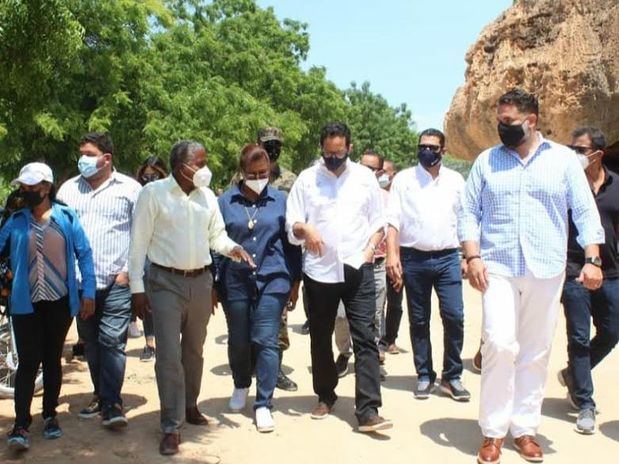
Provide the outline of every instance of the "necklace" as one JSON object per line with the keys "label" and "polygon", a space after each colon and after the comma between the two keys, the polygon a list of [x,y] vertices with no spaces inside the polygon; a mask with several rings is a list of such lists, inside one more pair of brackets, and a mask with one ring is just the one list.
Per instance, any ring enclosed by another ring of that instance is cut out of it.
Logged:
{"label": "necklace", "polygon": [[257,222],[257,221],[256,217],[259,212],[259,208],[257,208],[254,204],[254,211],[252,215],[250,215],[248,208],[244,206],[248,219],[248,221],[247,225],[249,230],[253,230]]}

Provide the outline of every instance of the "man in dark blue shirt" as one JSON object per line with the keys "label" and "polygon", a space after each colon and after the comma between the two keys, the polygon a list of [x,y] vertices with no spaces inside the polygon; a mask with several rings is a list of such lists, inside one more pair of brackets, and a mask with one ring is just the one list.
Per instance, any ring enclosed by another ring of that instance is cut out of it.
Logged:
{"label": "man in dark blue shirt", "polygon": [[[559,382],[568,388],[568,398],[573,406],[579,410],[575,431],[585,434],[592,434],[595,430],[595,416],[596,406],[592,397],[593,389],[591,370],[610,353],[619,339],[619,258],[617,250],[617,243],[619,227],[619,176],[606,169],[602,163],[606,147],[605,137],[599,129],[591,127],[584,127],[575,130],[572,135],[572,148],[576,153],[584,169],[596,202],[605,234],[605,243],[600,245],[600,259],[593,264],[602,267],[603,277],[602,286],[595,290],[587,290],[578,279],[581,269],[586,261],[584,251],[575,238],[579,236],[573,223],[570,218],[566,276],[562,297],[567,324],[568,350],[569,366],[559,372]],[[596,335],[590,340],[591,318],[596,328]]]}

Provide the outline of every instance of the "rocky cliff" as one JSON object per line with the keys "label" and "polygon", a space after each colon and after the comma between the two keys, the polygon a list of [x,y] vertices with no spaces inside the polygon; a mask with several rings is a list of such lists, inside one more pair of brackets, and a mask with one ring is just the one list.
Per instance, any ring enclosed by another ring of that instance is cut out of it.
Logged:
{"label": "rocky cliff", "polygon": [[457,90],[445,120],[445,128],[449,151],[460,158],[473,159],[481,150],[498,142],[496,130],[495,105],[499,96],[510,88],[518,86],[535,93],[540,99],[540,127],[544,135],[556,141],[567,143],[572,128],[585,124],[598,126],[606,133],[613,152],[619,155],[619,0],[516,0],[513,6],[482,31],[478,40],[469,50],[466,56],[467,67],[465,84]]}

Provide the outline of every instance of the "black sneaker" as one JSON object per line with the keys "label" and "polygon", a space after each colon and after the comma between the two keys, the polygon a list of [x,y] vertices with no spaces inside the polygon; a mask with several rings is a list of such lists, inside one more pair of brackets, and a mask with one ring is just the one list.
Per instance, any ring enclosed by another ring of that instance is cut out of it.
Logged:
{"label": "black sneaker", "polygon": [[308,335],[310,331],[310,329],[309,320],[306,320],[301,327],[300,332],[304,335]]}
{"label": "black sneaker", "polygon": [[56,417],[47,417],[44,421],[43,437],[48,440],[60,438],[63,434],[62,430],[59,425],[58,421]]}
{"label": "black sneaker", "polygon": [[72,354],[73,358],[77,358],[79,357],[83,358],[85,355],[84,347],[84,343],[82,342],[78,342],[72,346]]}
{"label": "black sneaker", "polygon": [[348,372],[349,358],[350,357],[345,355],[341,354],[340,354],[336,360],[335,364],[338,377],[341,378],[345,376]]}
{"label": "black sneaker", "polygon": [[278,373],[276,387],[283,390],[291,392],[297,391],[298,387],[296,383],[286,376],[280,368]]}
{"label": "black sneaker", "polygon": [[464,402],[468,402],[470,399],[470,392],[464,388],[462,384],[460,379],[453,379],[449,380],[441,380],[440,388],[442,392],[448,395],[453,399],[457,401]]}
{"label": "black sneaker", "polygon": [[123,412],[122,407],[118,405],[114,405],[106,410],[102,415],[103,419],[102,421],[102,425],[107,428],[113,430],[117,430],[125,427],[128,425],[128,421],[126,417]]}
{"label": "black sneaker", "polygon": [[97,416],[101,413],[101,406],[99,398],[96,396],[94,396],[90,404],[79,412],[78,417],[82,419],[89,419],[93,418]]}
{"label": "black sneaker", "polygon": [[435,389],[435,385],[433,381],[432,382],[428,379],[420,379],[417,383],[414,389],[414,397],[417,399],[427,399],[434,390]]}
{"label": "black sneaker", "polygon": [[143,362],[150,362],[155,360],[155,348],[150,346],[146,345],[140,355],[140,361]]}
{"label": "black sneaker", "polygon": [[28,430],[23,427],[19,427],[15,426],[12,431],[8,434],[8,438],[7,443],[9,448],[14,451],[25,451],[29,449],[30,445],[28,437]]}

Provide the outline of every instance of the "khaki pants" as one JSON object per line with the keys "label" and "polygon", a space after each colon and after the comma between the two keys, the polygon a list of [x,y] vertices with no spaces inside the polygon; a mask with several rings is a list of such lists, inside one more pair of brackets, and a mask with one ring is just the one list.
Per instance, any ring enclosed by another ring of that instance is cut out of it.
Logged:
{"label": "khaki pants", "polygon": [[185,418],[185,410],[196,406],[200,391],[203,368],[203,347],[212,307],[211,293],[213,281],[211,273],[207,272],[195,277],[185,277],[151,265],[149,274],[147,287],[153,318],[155,337],[157,341],[155,369],[161,409],[161,428],[164,433],[173,433],[178,431]]}

